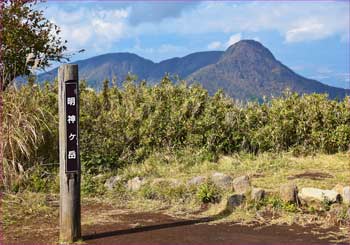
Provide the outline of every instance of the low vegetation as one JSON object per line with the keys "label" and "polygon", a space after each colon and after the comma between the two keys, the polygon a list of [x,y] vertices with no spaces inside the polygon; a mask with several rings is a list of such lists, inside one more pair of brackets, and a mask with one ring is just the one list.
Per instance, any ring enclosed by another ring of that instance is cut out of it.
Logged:
{"label": "low vegetation", "polygon": [[[284,96],[260,103],[256,102],[238,102],[227,97],[220,91],[211,97],[204,89],[197,85],[187,86],[185,82],[174,84],[166,77],[157,86],[149,86],[144,82],[135,85],[133,76],[129,76],[121,89],[105,81],[103,90],[98,92],[86,87],[86,83],[81,81],[81,116],[80,120],[81,134],[82,193],[83,203],[113,205],[113,209],[131,208],[135,211],[150,211],[163,210],[172,215],[184,217],[213,216],[213,222],[232,220],[245,222],[310,223],[347,225],[349,221],[348,206],[344,204],[331,205],[325,201],[319,205],[304,206],[283,202],[277,194],[281,183],[292,181],[299,187],[317,187],[331,190],[336,184],[346,185],[350,177],[348,155],[350,136],[350,111],[349,96],[342,101],[331,100],[320,94],[302,95],[286,92]],[[3,205],[5,228],[13,227],[26,215],[34,220],[57,216],[59,184],[58,173],[58,129],[57,83],[47,84],[43,86],[28,84],[17,89],[9,88],[4,95],[4,180],[2,188],[6,190]],[[263,188],[269,195],[256,202],[248,197],[234,212],[228,212],[226,205],[233,189],[224,189],[211,182],[210,177],[215,171],[233,177],[248,175],[253,187]],[[190,180],[197,176],[205,177],[205,181],[195,185],[189,184]],[[105,182],[115,176],[119,177],[111,189]],[[128,186],[130,181],[136,179],[139,186],[134,190]],[[87,216],[86,224],[95,223],[94,218]],[[29,207],[23,209],[15,208],[24,203]],[[50,231],[57,234],[57,227],[52,226]],[[107,212],[98,222],[109,217]],[[28,220],[27,228],[35,225]]]}
{"label": "low vegetation", "polygon": [[[325,202],[318,205],[300,206],[282,201],[278,194],[280,184],[293,180],[300,188],[314,186],[326,189],[330,189],[339,183],[345,185],[350,177],[348,153],[326,154],[317,154],[313,156],[302,156],[296,157],[291,153],[263,153],[258,155],[246,154],[220,155],[217,161],[200,160],[190,148],[178,154],[163,152],[154,153],[141,164],[130,164],[117,171],[96,175],[83,173],[82,190],[83,219],[82,226],[107,224],[115,221],[115,215],[119,212],[165,212],[173,216],[183,218],[213,217],[213,223],[232,221],[247,224],[290,224],[295,223],[301,225],[316,224],[324,228],[335,225],[343,228],[333,235],[336,242],[341,237],[346,238],[347,227],[350,223],[350,218],[347,211],[349,206],[345,204],[330,204]],[[18,229],[27,229],[39,234],[41,229],[46,229],[51,235],[52,240],[58,233],[58,223],[51,224],[53,218],[58,220],[58,194],[52,193],[34,193],[30,191],[24,191],[15,195],[8,193],[4,195],[3,202],[5,237],[15,237]],[[189,185],[189,180],[197,176],[209,177],[216,172],[220,172],[235,177],[243,175],[249,175],[253,187],[263,187],[268,194],[263,200],[255,201],[250,199],[248,194],[244,203],[233,212],[227,212],[226,207],[227,198],[233,194],[232,189],[225,189],[215,186],[209,179],[201,184],[195,185]],[[138,190],[129,191],[126,184],[136,176],[145,181]],[[309,171],[327,173],[328,177],[317,178],[297,177]],[[117,174],[120,178],[113,188],[109,190],[105,185],[106,180]],[[94,213],[90,213],[89,207],[95,207]],[[47,223],[51,223],[50,227],[44,227]],[[108,207],[101,210],[95,206],[100,207]],[[38,228],[38,221],[42,225]]]}
{"label": "low vegetation", "polygon": [[[100,93],[86,87],[86,83],[81,82],[81,117],[80,121],[81,133],[80,142],[83,173],[93,175],[117,170],[131,164],[142,164],[156,152],[170,152],[178,154],[186,154],[184,149],[192,149],[196,156],[194,160],[188,159],[189,163],[200,160],[216,160],[220,154],[230,154],[243,153],[256,155],[266,152],[280,153],[291,152],[296,156],[314,154],[318,152],[330,154],[348,151],[350,139],[350,109],[349,96],[342,101],[329,100],[326,95],[314,94],[301,96],[287,91],[284,96],[260,103],[254,102],[238,102],[228,98],[220,91],[211,97],[206,90],[196,85],[188,87],[184,81],[173,84],[166,76],[157,86],[147,86],[145,81],[135,85],[133,76],[129,76],[121,89],[104,81],[104,88]],[[33,175],[39,174],[41,179],[55,180],[58,164],[58,146],[57,83],[41,86],[30,84],[17,89],[11,88],[4,94],[4,188],[15,191],[28,188],[28,179],[33,179]],[[269,165],[259,165],[261,169],[273,167]],[[284,162],[276,163],[272,160],[271,164],[289,164]],[[36,184],[38,191],[43,188]],[[166,160],[160,164],[166,164]]]}

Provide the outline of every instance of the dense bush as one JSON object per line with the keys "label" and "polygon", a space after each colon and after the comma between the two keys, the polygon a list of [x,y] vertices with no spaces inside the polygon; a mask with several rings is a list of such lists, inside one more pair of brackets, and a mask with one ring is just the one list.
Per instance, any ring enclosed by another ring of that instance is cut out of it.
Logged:
{"label": "dense bush", "polygon": [[[108,81],[104,82],[104,88],[100,93],[88,88],[85,82],[81,82],[80,121],[81,133],[80,142],[83,171],[92,174],[118,168],[128,163],[141,163],[153,152],[163,150],[176,151],[186,148],[197,149],[209,157],[215,157],[219,153],[229,153],[243,151],[255,153],[267,151],[278,152],[291,150],[297,153],[308,153],[318,151],[329,153],[348,150],[350,139],[350,102],[348,97],[341,101],[329,100],[326,95],[314,94],[301,96],[287,91],[284,96],[260,103],[255,102],[241,103],[226,97],[220,91],[211,97],[206,90],[197,85],[187,86],[184,81],[175,85],[166,77],[156,86],[147,86],[145,82],[136,85],[130,76],[122,88],[108,87]],[[58,159],[57,84],[41,86],[24,86],[17,90],[9,90],[4,95],[4,136],[5,147],[4,152],[7,166],[5,173],[26,171],[36,165],[44,163],[56,163],[52,168],[57,168]]]}

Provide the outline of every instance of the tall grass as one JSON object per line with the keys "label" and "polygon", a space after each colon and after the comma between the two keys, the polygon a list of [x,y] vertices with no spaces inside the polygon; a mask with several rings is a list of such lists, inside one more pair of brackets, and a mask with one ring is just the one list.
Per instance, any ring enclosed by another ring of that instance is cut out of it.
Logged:
{"label": "tall grass", "polygon": [[48,124],[49,121],[53,120],[52,114],[46,110],[42,99],[44,95],[43,91],[37,87],[24,86],[19,89],[12,87],[4,93],[3,122],[3,143],[2,147],[3,151],[3,156],[4,185],[6,188],[18,182],[25,177],[26,172],[39,162],[40,157],[37,153],[39,146],[45,142],[45,132],[50,130]]}
{"label": "tall grass", "polygon": [[[316,152],[333,153],[349,150],[350,137],[350,109],[349,96],[341,101],[329,100],[326,95],[315,94],[302,95],[286,92],[284,96],[260,103],[252,102],[244,103],[228,98],[220,91],[213,96],[209,96],[207,91],[198,85],[187,86],[185,82],[173,83],[166,76],[158,85],[148,86],[145,81],[137,85],[130,79],[120,88],[114,86],[110,87],[108,81],[104,82],[103,91],[97,92],[88,88],[85,82],[81,82],[80,111],[80,119],[81,135],[80,139],[82,167],[84,172],[94,174],[119,168],[128,164],[143,163],[152,153],[161,151],[180,152],[190,148],[205,158],[212,159],[223,153],[247,152],[251,153],[292,151],[296,154],[307,154]],[[58,137],[57,82],[56,84],[41,86],[24,86],[19,89],[10,89],[4,95],[4,116],[3,121],[5,186],[11,186],[12,182],[22,178],[39,164],[58,163]]]}

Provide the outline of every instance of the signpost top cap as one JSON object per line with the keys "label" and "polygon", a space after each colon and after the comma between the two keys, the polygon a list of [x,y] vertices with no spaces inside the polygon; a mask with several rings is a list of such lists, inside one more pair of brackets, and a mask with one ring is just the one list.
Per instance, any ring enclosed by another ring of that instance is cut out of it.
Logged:
{"label": "signpost top cap", "polygon": [[58,76],[58,80],[61,81],[78,80],[78,65],[76,64],[65,64],[59,67]]}

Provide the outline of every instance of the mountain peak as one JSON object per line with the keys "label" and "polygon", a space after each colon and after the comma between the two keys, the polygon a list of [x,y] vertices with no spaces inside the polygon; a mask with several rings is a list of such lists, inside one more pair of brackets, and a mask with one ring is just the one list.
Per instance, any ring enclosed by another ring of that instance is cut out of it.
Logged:
{"label": "mountain peak", "polygon": [[254,40],[242,40],[232,45],[226,50],[224,55],[223,58],[224,59],[229,57],[230,59],[238,57],[243,58],[258,58],[270,59],[275,60],[275,58],[271,52],[264,46],[259,42]]}
{"label": "mountain peak", "polygon": [[[172,75],[178,74],[181,79],[186,79],[190,83],[197,81],[213,95],[219,89],[223,89],[226,94],[235,98],[244,100],[261,98],[264,96],[279,96],[287,88],[299,93],[328,93],[331,98],[343,98],[349,91],[344,89],[336,88],[325,85],[313,80],[307,79],[297,74],[277,60],[269,50],[259,42],[252,40],[241,40],[228,48],[225,52],[219,51],[202,52],[191,54],[181,58],[175,58],[156,63],[131,53],[115,53],[102,55],[88,59],[75,62],[79,67],[79,78],[88,81],[89,86],[100,89],[102,80],[117,77],[117,84],[121,85],[123,80],[127,76],[129,72],[138,76],[139,80],[146,79],[152,84],[158,82],[166,73]],[[57,68],[46,73],[39,75],[39,81],[47,80],[52,82],[57,74]]]}
{"label": "mountain peak", "polygon": [[259,42],[252,40],[242,40],[228,47],[217,63],[203,68],[197,71],[191,75],[192,81],[199,81],[204,87],[208,89],[209,93],[213,94],[219,89],[223,89],[230,96],[243,100],[274,96],[280,96],[287,87],[295,92],[301,93],[328,93],[331,98],[344,98],[346,90],[325,85],[313,80],[307,79],[295,73],[276,59],[270,51]]}

